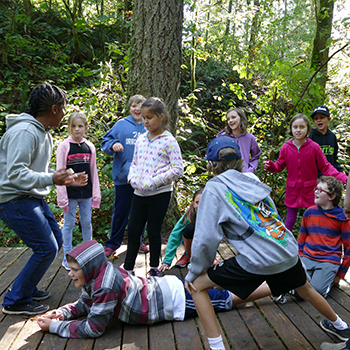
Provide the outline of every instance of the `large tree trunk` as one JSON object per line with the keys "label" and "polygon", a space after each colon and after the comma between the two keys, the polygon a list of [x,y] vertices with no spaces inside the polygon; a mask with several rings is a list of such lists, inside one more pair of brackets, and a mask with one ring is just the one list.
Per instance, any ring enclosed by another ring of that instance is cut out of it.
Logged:
{"label": "large tree trunk", "polygon": [[133,22],[129,68],[128,79],[128,91],[130,96],[137,94],[141,94],[146,97],[155,96],[163,98],[168,108],[172,133],[175,134],[178,118],[178,106],[179,88],[182,52],[182,34],[183,12],[183,1],[177,0],[134,0]]}
{"label": "large tree trunk", "polygon": [[[332,0],[319,0],[319,9],[315,8],[316,16],[316,23],[317,25],[312,54],[311,64],[311,68],[317,69],[328,60],[329,54],[329,46],[327,42],[331,37],[333,17],[334,1]],[[323,87],[324,92],[327,80],[327,63],[321,70],[317,78],[317,82]],[[319,104],[323,103],[324,95],[323,95],[318,103]]]}
{"label": "large tree trunk", "polygon": [[[183,0],[135,0],[132,17],[133,23],[128,78],[128,91],[129,97],[135,94],[141,94],[147,97],[154,96],[162,98],[165,102],[168,109],[170,120],[170,130],[175,136],[178,119],[178,105],[182,51]],[[162,232],[170,232],[179,217],[179,211],[177,205],[175,190],[170,205],[162,227]]]}

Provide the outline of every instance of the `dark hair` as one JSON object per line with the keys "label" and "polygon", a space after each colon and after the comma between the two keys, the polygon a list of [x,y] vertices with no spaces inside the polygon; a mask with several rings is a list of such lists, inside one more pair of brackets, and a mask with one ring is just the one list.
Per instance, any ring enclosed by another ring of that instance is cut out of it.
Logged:
{"label": "dark hair", "polygon": [[58,107],[62,107],[69,102],[65,91],[54,85],[48,83],[37,85],[31,93],[29,98],[28,105],[29,107],[24,111],[31,115],[35,118],[37,118],[38,114],[48,112],[54,104],[58,106]]}
{"label": "dark hair", "polygon": [[332,176],[321,176],[317,181],[317,183],[326,183],[328,187],[328,191],[330,195],[331,196],[335,195],[335,197],[332,202],[333,202],[334,207],[338,205],[342,196],[343,188],[343,184],[337,179]]}
{"label": "dark hair", "polygon": [[[207,165],[207,167],[208,171],[212,172],[215,176],[220,174],[230,169],[233,169],[237,171],[242,172],[243,170],[243,166],[244,162],[243,159],[233,159],[231,160],[213,161],[209,161]],[[225,147],[227,148],[222,148],[218,153],[219,157],[222,158],[233,154],[237,154],[237,152],[234,148],[230,147]]]}
{"label": "dark hair", "polygon": [[138,94],[136,95],[135,95],[131,97],[130,98],[128,104],[129,109],[133,103],[138,103],[136,104],[142,103],[146,100],[144,96]]}
{"label": "dark hair", "polygon": [[291,121],[289,127],[288,134],[292,136],[293,136],[292,131],[292,126],[295,121],[299,119],[301,119],[305,122],[307,126],[307,130],[306,137],[308,137],[311,131],[311,125],[309,120],[307,116],[301,113],[297,114],[291,119]]}
{"label": "dark hair", "polygon": [[[242,135],[245,135],[247,131],[248,121],[244,111],[240,108],[231,108],[226,112],[226,116],[231,112],[235,112],[239,115],[240,119],[240,125],[239,125],[241,132]],[[228,136],[232,134],[232,131],[228,124],[227,124],[225,128],[225,131]]]}
{"label": "dark hair", "polygon": [[184,225],[186,222],[186,218],[188,218],[190,222],[191,223],[195,223],[196,215],[196,211],[195,211],[193,203],[197,195],[202,194],[203,190],[204,189],[200,189],[196,191],[195,191],[193,195],[191,204],[186,210],[186,211],[184,215],[183,221]]}
{"label": "dark hair", "polygon": [[166,106],[164,102],[161,98],[155,97],[151,97],[147,99],[142,103],[141,109],[146,108],[148,108],[151,112],[155,114],[160,118],[162,113],[164,116],[162,123],[162,126],[164,130],[169,130],[169,118]]}

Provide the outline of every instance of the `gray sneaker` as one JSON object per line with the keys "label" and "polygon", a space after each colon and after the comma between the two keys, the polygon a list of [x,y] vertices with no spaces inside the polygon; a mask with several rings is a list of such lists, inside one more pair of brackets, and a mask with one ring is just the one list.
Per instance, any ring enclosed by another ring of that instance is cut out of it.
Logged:
{"label": "gray sneaker", "polygon": [[10,305],[3,307],[2,311],[4,314],[19,315],[26,315],[30,316],[35,315],[42,314],[48,311],[49,310],[49,306],[44,304],[42,304],[35,302],[30,302],[32,303],[24,304],[20,304]]}
{"label": "gray sneaker", "polygon": [[347,342],[344,342],[336,344],[332,343],[325,342],[321,344],[320,349],[321,350],[349,350],[350,348],[348,345],[347,347]]}
{"label": "gray sneaker", "polygon": [[335,328],[331,322],[327,319],[320,321],[320,323],[321,327],[327,332],[332,334],[336,336],[341,340],[343,341],[347,341],[350,337],[350,329],[349,327],[343,330],[339,330]]}

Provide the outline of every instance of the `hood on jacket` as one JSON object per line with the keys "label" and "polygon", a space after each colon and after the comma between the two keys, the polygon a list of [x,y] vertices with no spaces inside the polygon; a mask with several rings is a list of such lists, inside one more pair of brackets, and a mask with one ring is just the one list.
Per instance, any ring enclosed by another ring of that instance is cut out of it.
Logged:
{"label": "hood on jacket", "polygon": [[[215,177],[224,183],[227,187],[231,189],[241,198],[245,201],[251,204],[255,204],[269,196],[271,192],[271,188],[265,184],[259,181],[258,177],[252,173],[242,173],[232,169],[230,169],[219,175]],[[254,191],[251,190],[253,185]]]}
{"label": "hood on jacket", "polygon": [[27,113],[22,113],[20,114],[11,114],[6,116],[6,123],[7,129],[8,129],[19,123],[24,122],[26,122],[32,124],[45,131],[43,124],[36,120],[34,117]]}
{"label": "hood on jacket", "polygon": [[86,283],[94,279],[99,275],[100,271],[105,269],[108,262],[104,252],[104,248],[101,244],[94,240],[90,240],[80,244],[73,249],[67,254],[76,260],[83,272]]}

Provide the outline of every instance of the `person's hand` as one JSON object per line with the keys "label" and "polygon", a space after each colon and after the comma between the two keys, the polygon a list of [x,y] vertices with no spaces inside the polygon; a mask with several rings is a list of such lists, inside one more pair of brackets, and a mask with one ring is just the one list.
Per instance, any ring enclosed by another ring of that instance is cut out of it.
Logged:
{"label": "person's hand", "polygon": [[49,312],[42,316],[42,317],[52,319],[57,319],[61,321],[63,320],[63,315],[57,310],[53,310]]}
{"label": "person's hand", "polygon": [[193,291],[195,291],[196,293],[197,290],[193,284],[192,282],[187,282],[189,281],[185,280],[185,288],[191,296]]}
{"label": "person's hand", "polygon": [[88,175],[84,172],[80,172],[82,173],[75,173],[76,177],[75,176],[74,180],[69,183],[70,186],[79,187],[86,186],[88,182]]}
{"label": "person's hand", "polygon": [[123,152],[124,150],[124,148],[122,144],[118,142],[114,143],[116,144],[113,144],[112,148],[114,152]]}
{"label": "person's hand", "polygon": [[40,316],[42,317],[38,317],[37,322],[42,331],[48,332],[49,330],[50,325],[52,321],[52,319],[44,316]]}
{"label": "person's hand", "polygon": [[170,268],[169,264],[165,263],[161,263],[163,264],[159,267],[159,271],[162,272],[163,272],[170,269]]}
{"label": "person's hand", "polygon": [[76,175],[72,169],[67,169],[63,168],[56,171],[53,175],[53,180],[54,184],[59,185],[64,185],[68,184],[73,181],[76,176]]}
{"label": "person's hand", "polygon": [[270,162],[269,160],[264,160],[263,163],[263,167],[265,170],[269,168]]}

